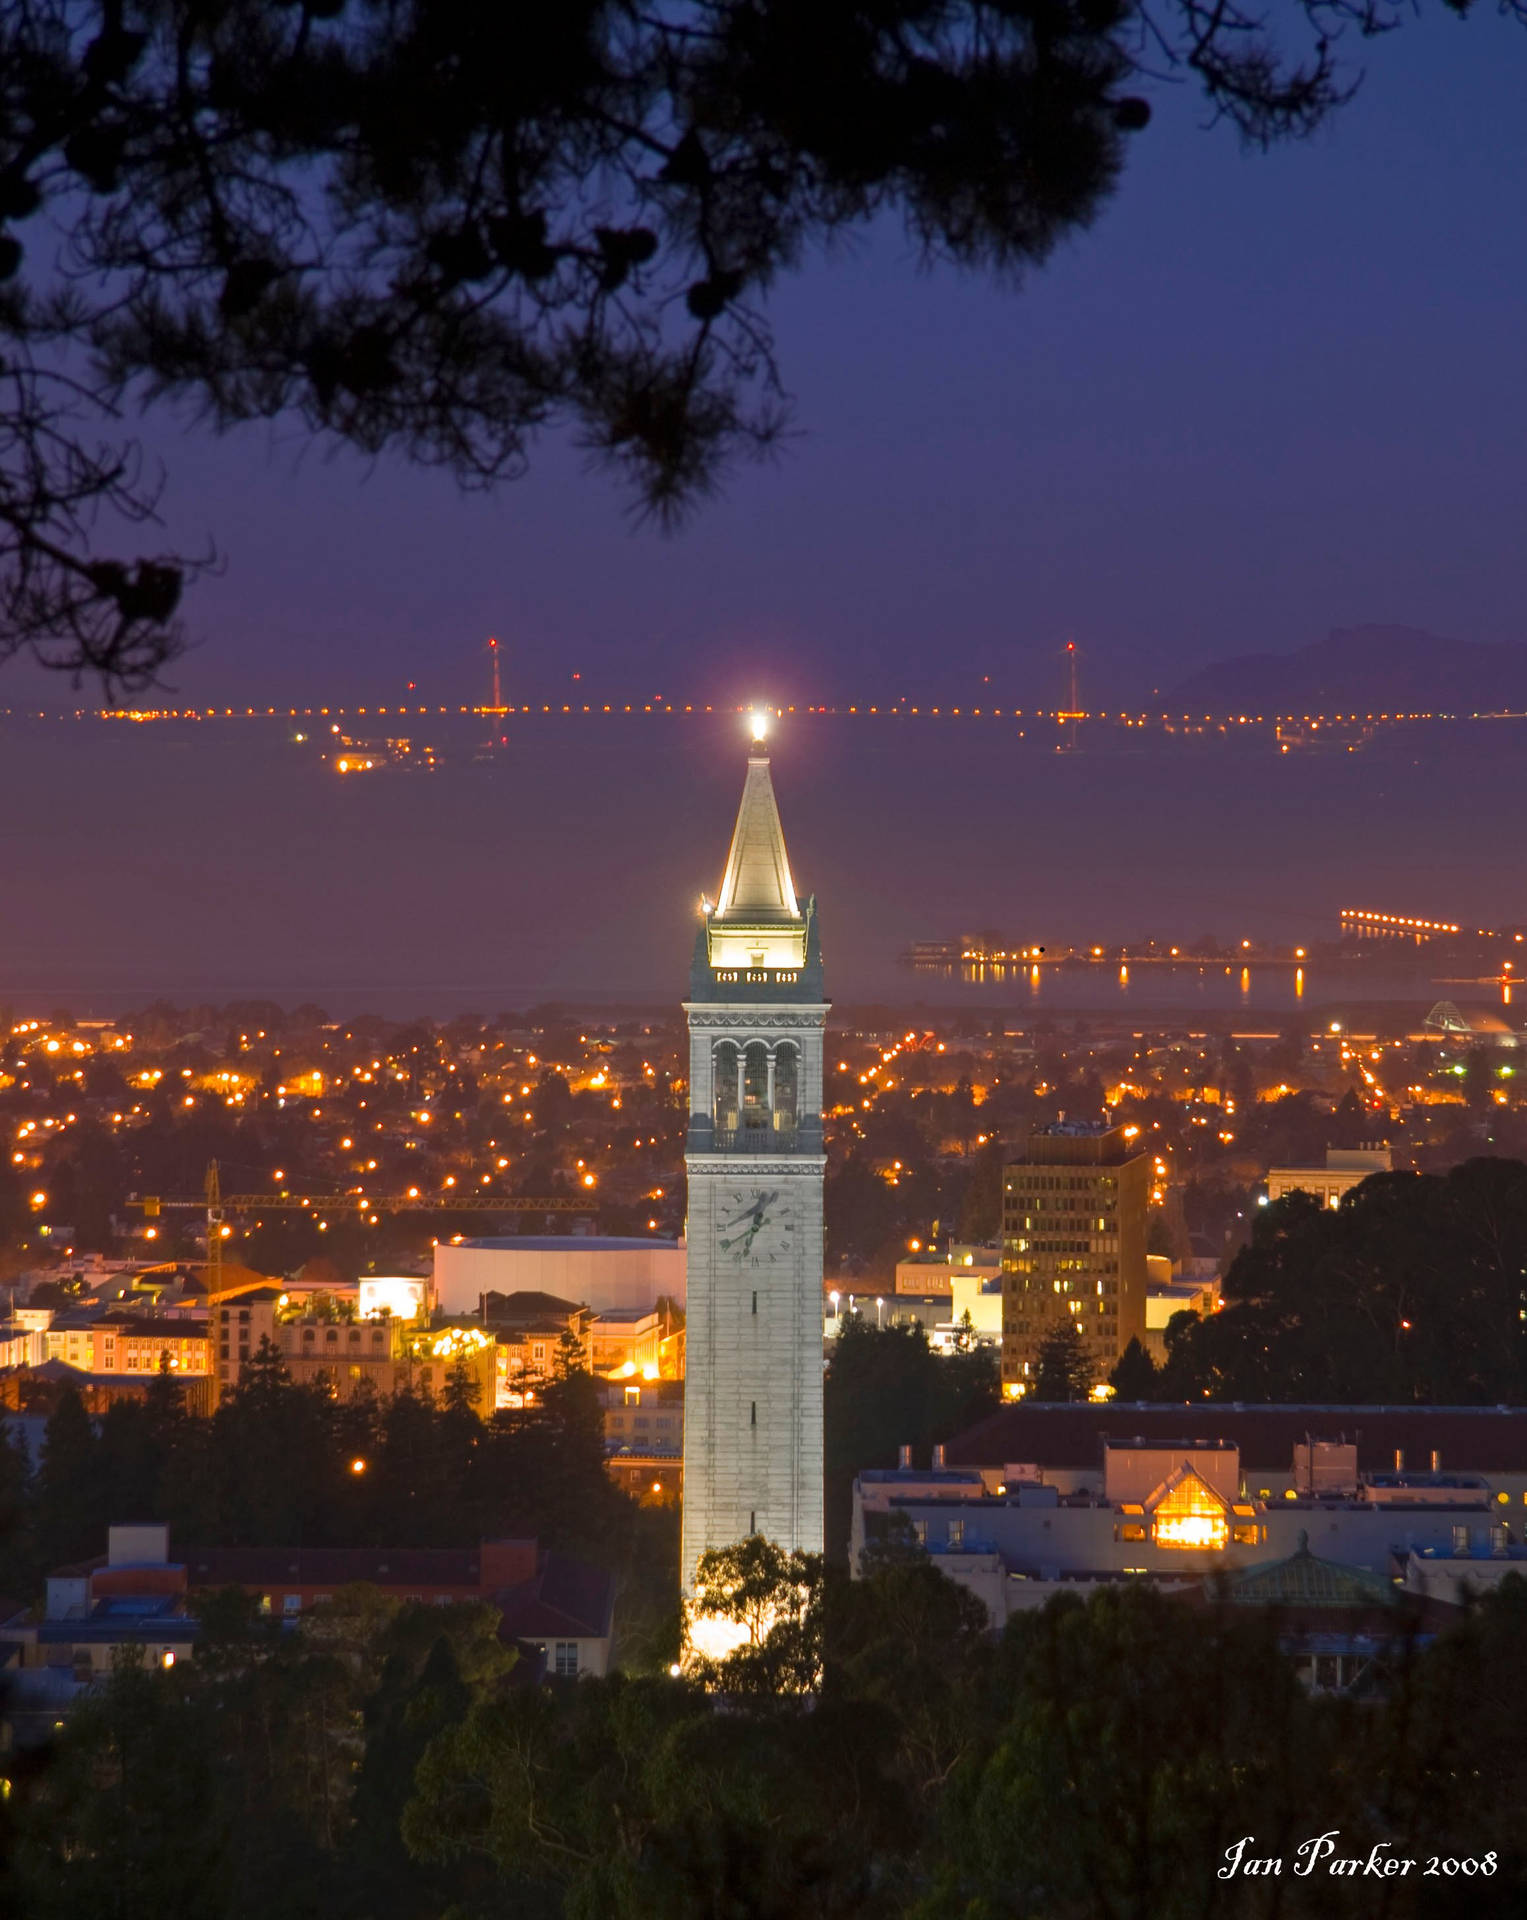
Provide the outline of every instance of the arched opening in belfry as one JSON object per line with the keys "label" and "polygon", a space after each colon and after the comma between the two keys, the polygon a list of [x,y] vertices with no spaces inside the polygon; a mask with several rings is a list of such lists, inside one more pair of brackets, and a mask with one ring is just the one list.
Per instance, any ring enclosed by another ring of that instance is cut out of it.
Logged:
{"label": "arched opening in belfry", "polygon": [[713,1124],[718,1131],[733,1131],[739,1126],[740,1086],[739,1050],[735,1042],[723,1039],[715,1048],[713,1063],[714,1089]]}
{"label": "arched opening in belfry", "polygon": [[762,1041],[753,1041],[745,1049],[742,1062],[742,1124],[744,1128],[767,1128],[770,1124],[771,1063],[767,1046]]}
{"label": "arched opening in belfry", "polygon": [[773,1122],[777,1132],[793,1132],[796,1126],[799,1096],[799,1054],[796,1046],[789,1042],[782,1042],[776,1047],[774,1059]]}

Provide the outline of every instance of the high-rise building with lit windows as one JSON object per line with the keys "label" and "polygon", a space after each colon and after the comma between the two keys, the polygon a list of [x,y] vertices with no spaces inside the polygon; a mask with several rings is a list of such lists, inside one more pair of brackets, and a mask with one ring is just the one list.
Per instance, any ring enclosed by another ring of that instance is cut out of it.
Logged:
{"label": "high-rise building with lit windows", "polygon": [[764,747],[756,737],[720,891],[701,911],[686,1006],[690,1038],[685,1412],[682,1582],[691,1594],[700,1555],[757,1533],[788,1549],[821,1552],[823,1541],[822,1195],[825,1166],[822,1126],[823,1040],[826,1015],[815,901],[796,894]]}
{"label": "high-rise building with lit windows", "polygon": [[1004,1166],[1002,1239],[1003,1301],[1002,1378],[1006,1394],[1032,1389],[1039,1348],[1048,1333],[1067,1316],[1076,1323],[1102,1376],[1134,1337],[1145,1337],[1147,1211],[1150,1189],[1150,1157],[1132,1149],[1123,1127],[1063,1121],[1030,1134],[1023,1157]]}

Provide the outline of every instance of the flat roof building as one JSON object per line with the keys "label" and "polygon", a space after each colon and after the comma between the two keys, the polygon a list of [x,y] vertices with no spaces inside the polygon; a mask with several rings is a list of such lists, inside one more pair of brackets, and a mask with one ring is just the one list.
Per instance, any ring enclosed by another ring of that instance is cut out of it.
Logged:
{"label": "flat roof building", "polygon": [[1376,1173],[1391,1171],[1393,1165],[1392,1150],[1383,1144],[1352,1149],[1327,1148],[1324,1166],[1317,1168],[1276,1167],[1269,1169],[1267,1178],[1268,1202],[1273,1203],[1293,1191],[1305,1192],[1324,1206],[1336,1208],[1344,1196]]}
{"label": "flat roof building", "polygon": [[486,1293],[543,1292],[601,1309],[630,1307],[651,1308],[661,1296],[684,1302],[686,1265],[684,1242],[661,1238],[550,1235],[487,1237],[437,1245],[434,1251],[434,1286],[437,1305],[446,1314],[476,1313]]}
{"label": "flat roof building", "polygon": [[1145,1339],[1146,1221],[1150,1190],[1150,1157],[1131,1143],[1131,1129],[1064,1121],[1031,1133],[1024,1156],[1004,1165],[1002,1215],[1002,1375],[1004,1392],[1015,1397],[1032,1388],[1043,1339],[1068,1317],[1081,1333],[1099,1378],[1107,1373],[1132,1338]]}

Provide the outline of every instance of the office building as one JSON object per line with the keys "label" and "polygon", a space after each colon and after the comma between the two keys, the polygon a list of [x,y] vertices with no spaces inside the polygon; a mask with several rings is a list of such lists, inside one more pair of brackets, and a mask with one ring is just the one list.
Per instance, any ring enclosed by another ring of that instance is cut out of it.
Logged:
{"label": "office building", "polygon": [[1133,1337],[1143,1340],[1146,1327],[1146,1231],[1150,1186],[1150,1157],[1133,1145],[1126,1128],[1064,1120],[1031,1133],[1024,1156],[1003,1167],[1002,1374],[1005,1395],[1015,1396],[1032,1389],[1040,1348],[1047,1334],[1068,1317],[1075,1321],[1101,1379]]}

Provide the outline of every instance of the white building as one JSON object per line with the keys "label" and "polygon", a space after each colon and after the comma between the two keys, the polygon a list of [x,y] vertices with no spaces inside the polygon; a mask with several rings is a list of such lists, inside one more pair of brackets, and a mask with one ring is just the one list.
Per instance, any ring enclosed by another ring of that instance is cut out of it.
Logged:
{"label": "white building", "polygon": [[895,1270],[895,1289],[897,1293],[918,1296],[952,1292],[956,1277],[975,1277],[982,1281],[1001,1278],[1001,1249],[999,1244],[965,1243],[951,1240],[943,1253],[928,1248],[898,1261]]}
{"label": "white building", "polygon": [[1345,1488],[1267,1501],[1251,1491],[1236,1442],[1204,1438],[1167,1442],[1143,1438],[1104,1441],[1101,1486],[1067,1493],[1035,1468],[1014,1466],[993,1486],[991,1472],[973,1466],[861,1471],[854,1484],[849,1562],[857,1575],[867,1549],[897,1542],[922,1547],[945,1574],[981,1598],[993,1628],[1063,1592],[1084,1597],[1101,1585],[1135,1578],[1170,1591],[1218,1574],[1234,1577],[1305,1551],[1393,1586],[1413,1567],[1412,1590],[1452,1599],[1461,1574],[1486,1585],[1502,1568],[1523,1566],[1514,1530],[1484,1475],[1378,1474]]}
{"label": "white building", "polygon": [[1344,1195],[1374,1174],[1392,1170],[1392,1151],[1385,1145],[1352,1149],[1327,1149],[1324,1168],[1271,1168],[1267,1176],[1269,1205],[1293,1191],[1305,1192],[1326,1207],[1338,1207]]}
{"label": "white building", "polygon": [[685,1243],[668,1239],[573,1236],[493,1237],[435,1246],[434,1287],[437,1304],[446,1314],[477,1313],[484,1294],[544,1293],[600,1309],[651,1308],[662,1295],[682,1304],[686,1295]]}
{"label": "white building", "polygon": [[823,1229],[822,1059],[826,1011],[814,899],[798,899],[786,852],[765,749],[757,742],[749,756],[745,786],[720,893],[697,932],[687,1009],[690,1037],[690,1120],[686,1148],[688,1183],[688,1284],[682,1583],[691,1592],[700,1555],[758,1533],[789,1550],[821,1551],[823,1543],[822,1307]]}
{"label": "white building", "polygon": [[1003,1297],[1000,1270],[994,1276],[975,1268],[963,1269],[955,1268],[952,1273],[949,1327],[953,1339],[956,1343],[968,1335],[981,1343],[1001,1346]]}

